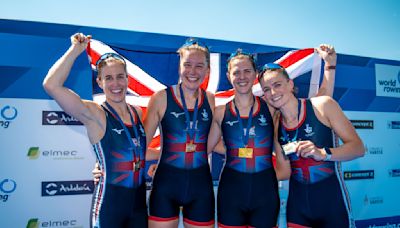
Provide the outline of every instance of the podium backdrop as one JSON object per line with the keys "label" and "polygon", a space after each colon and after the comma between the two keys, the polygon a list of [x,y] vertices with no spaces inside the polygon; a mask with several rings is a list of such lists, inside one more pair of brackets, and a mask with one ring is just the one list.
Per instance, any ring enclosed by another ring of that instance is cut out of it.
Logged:
{"label": "podium backdrop", "polygon": [[[66,25],[8,20],[0,20],[0,48],[2,52],[0,61],[0,227],[88,227],[89,223],[91,196],[93,185],[91,172],[95,159],[84,128],[79,122],[62,111],[56,103],[46,95],[41,86],[44,77],[51,66],[68,48],[70,35],[76,32],[91,34],[95,38],[128,55],[129,50],[135,51],[134,55],[141,57],[135,63],[145,72],[166,85],[175,84],[177,77],[177,58],[175,51],[185,41],[186,37]],[[400,62],[396,61],[338,54],[338,61],[334,97],[339,103],[363,140],[366,148],[365,157],[349,162],[343,162],[343,172],[352,202],[353,215],[356,220],[357,227],[400,227],[400,197],[398,193],[400,186]],[[219,87],[225,90],[230,88],[226,80],[226,58],[239,47],[251,53],[258,53],[259,62],[271,62],[291,49],[287,48],[217,40],[202,39],[219,58]],[[66,85],[78,93],[82,98],[92,99],[93,88],[91,69],[86,56],[82,54],[76,61]],[[295,83],[299,86],[301,95],[307,96],[312,75],[308,72],[296,79]],[[218,171],[223,161],[221,157],[213,156],[213,172],[216,182],[218,177]],[[281,190],[283,200],[282,206],[284,210],[287,184],[283,182]],[[165,62],[165,56],[169,56],[171,62]],[[169,69],[161,68],[168,65],[173,67]]]}

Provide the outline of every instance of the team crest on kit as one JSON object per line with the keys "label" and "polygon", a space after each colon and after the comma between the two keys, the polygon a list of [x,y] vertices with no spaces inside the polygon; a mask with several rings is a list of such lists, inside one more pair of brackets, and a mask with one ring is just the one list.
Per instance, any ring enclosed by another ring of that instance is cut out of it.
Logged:
{"label": "team crest on kit", "polygon": [[209,116],[206,110],[204,108],[202,112],[201,113],[203,122],[204,121],[208,121],[209,120]]}
{"label": "team crest on kit", "polygon": [[262,113],[259,118],[258,117],[259,123],[260,126],[264,126],[268,125],[267,120],[264,116]]}
{"label": "team crest on kit", "polygon": [[235,121],[226,121],[225,123],[232,127],[234,125],[232,124],[238,123],[238,120],[233,120]]}
{"label": "team crest on kit", "polygon": [[306,128],[303,130],[306,132],[305,136],[308,137],[312,137],[315,133],[313,131],[312,127],[309,126],[309,124],[306,124]]}

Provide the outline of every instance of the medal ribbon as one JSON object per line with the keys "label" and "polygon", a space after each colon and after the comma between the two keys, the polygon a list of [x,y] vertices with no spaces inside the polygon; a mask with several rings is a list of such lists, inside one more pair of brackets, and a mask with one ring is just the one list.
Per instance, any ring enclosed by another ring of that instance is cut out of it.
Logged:
{"label": "medal ribbon", "polygon": [[194,141],[195,128],[197,119],[198,109],[198,98],[200,95],[200,94],[197,96],[194,107],[193,118],[193,122],[190,118],[189,112],[185,101],[184,95],[181,84],[179,84],[180,94],[182,105],[185,113],[186,123],[190,141]]}
{"label": "medal ribbon", "polygon": [[[298,130],[299,126],[297,126],[294,137],[293,137],[290,141],[289,136],[284,126],[281,127],[281,132],[287,142],[293,142],[297,140],[298,132]],[[298,125],[300,120],[301,102],[301,101],[302,100],[298,99]]]}
{"label": "medal ribbon", "polygon": [[236,105],[235,100],[234,98],[233,101],[236,113],[239,125],[240,128],[242,132],[242,141],[244,145],[244,147],[247,147],[249,138],[249,132],[251,127],[253,111],[255,100],[254,95],[253,98],[253,104],[250,109],[248,116],[247,127],[245,130],[243,127],[243,123],[241,118],[240,113]]}
{"label": "medal ribbon", "polygon": [[125,125],[120,117],[113,107],[106,102],[105,103],[107,107],[113,114],[117,119],[122,126],[124,130],[126,137],[127,137],[131,147],[128,149],[133,149],[133,159],[136,163],[136,157],[138,157],[140,161],[140,154],[139,150],[140,144],[140,139],[137,128],[137,124],[135,123],[129,107],[127,104],[127,109],[129,113],[135,138],[137,139],[138,143],[137,147],[134,143],[133,143],[131,135],[128,129]]}

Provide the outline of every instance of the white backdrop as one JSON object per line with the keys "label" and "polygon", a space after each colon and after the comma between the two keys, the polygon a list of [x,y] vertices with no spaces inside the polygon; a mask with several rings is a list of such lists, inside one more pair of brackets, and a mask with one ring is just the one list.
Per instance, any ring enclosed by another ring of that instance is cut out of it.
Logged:
{"label": "white backdrop", "polygon": [[[95,159],[91,146],[87,138],[85,128],[81,125],[42,125],[42,118],[48,123],[59,124],[59,120],[64,117],[58,113],[43,117],[43,111],[62,111],[54,101],[46,100],[14,99],[0,99],[1,122],[13,117],[8,123],[7,129],[3,123],[0,128],[0,186],[0,200],[0,227],[4,228],[21,227],[27,227],[29,220],[31,227],[89,227],[89,218],[92,186],[90,186],[91,172]],[[75,194],[77,193],[87,193],[74,195],[58,195],[61,194]],[[42,190],[42,182],[50,182],[45,185]],[[90,181],[86,183],[80,183],[74,181]],[[76,123],[70,119],[69,123]]]}
{"label": "white backdrop", "polygon": [[[375,218],[398,216],[400,215],[400,196],[399,192],[400,188],[400,113],[366,112],[345,112],[348,118],[352,120],[360,137],[362,138],[366,148],[365,157],[349,162],[343,162],[343,169],[347,187],[350,193],[354,217],[358,220],[365,220]],[[394,227],[400,227],[400,223],[396,223]]]}

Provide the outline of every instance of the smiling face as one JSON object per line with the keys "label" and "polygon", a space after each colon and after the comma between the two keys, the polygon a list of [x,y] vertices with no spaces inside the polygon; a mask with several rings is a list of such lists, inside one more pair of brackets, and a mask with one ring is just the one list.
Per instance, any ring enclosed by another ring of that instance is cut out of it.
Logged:
{"label": "smiling face", "polygon": [[203,51],[196,49],[188,49],[181,52],[179,71],[180,77],[183,87],[190,90],[197,90],[202,83],[205,77],[209,74],[210,70],[208,62],[207,62],[205,53]]}
{"label": "smiling face", "polygon": [[115,103],[125,102],[126,95],[128,83],[127,75],[124,64],[120,62],[116,61],[108,61],[101,69],[98,76],[97,81],[98,85],[102,88],[105,94],[107,101]]}
{"label": "smiling face", "polygon": [[266,99],[269,104],[276,108],[280,108],[287,103],[290,98],[294,97],[293,91],[294,87],[294,84],[292,80],[285,76],[282,72],[283,71],[276,70],[272,71],[265,71],[259,81],[263,91]]}
{"label": "smiling face", "polygon": [[235,93],[242,94],[244,94],[251,93],[253,84],[256,77],[256,72],[254,68],[253,64],[250,59],[246,56],[242,55],[243,56],[236,57],[229,61],[228,70],[227,74],[228,78],[235,90]]}

